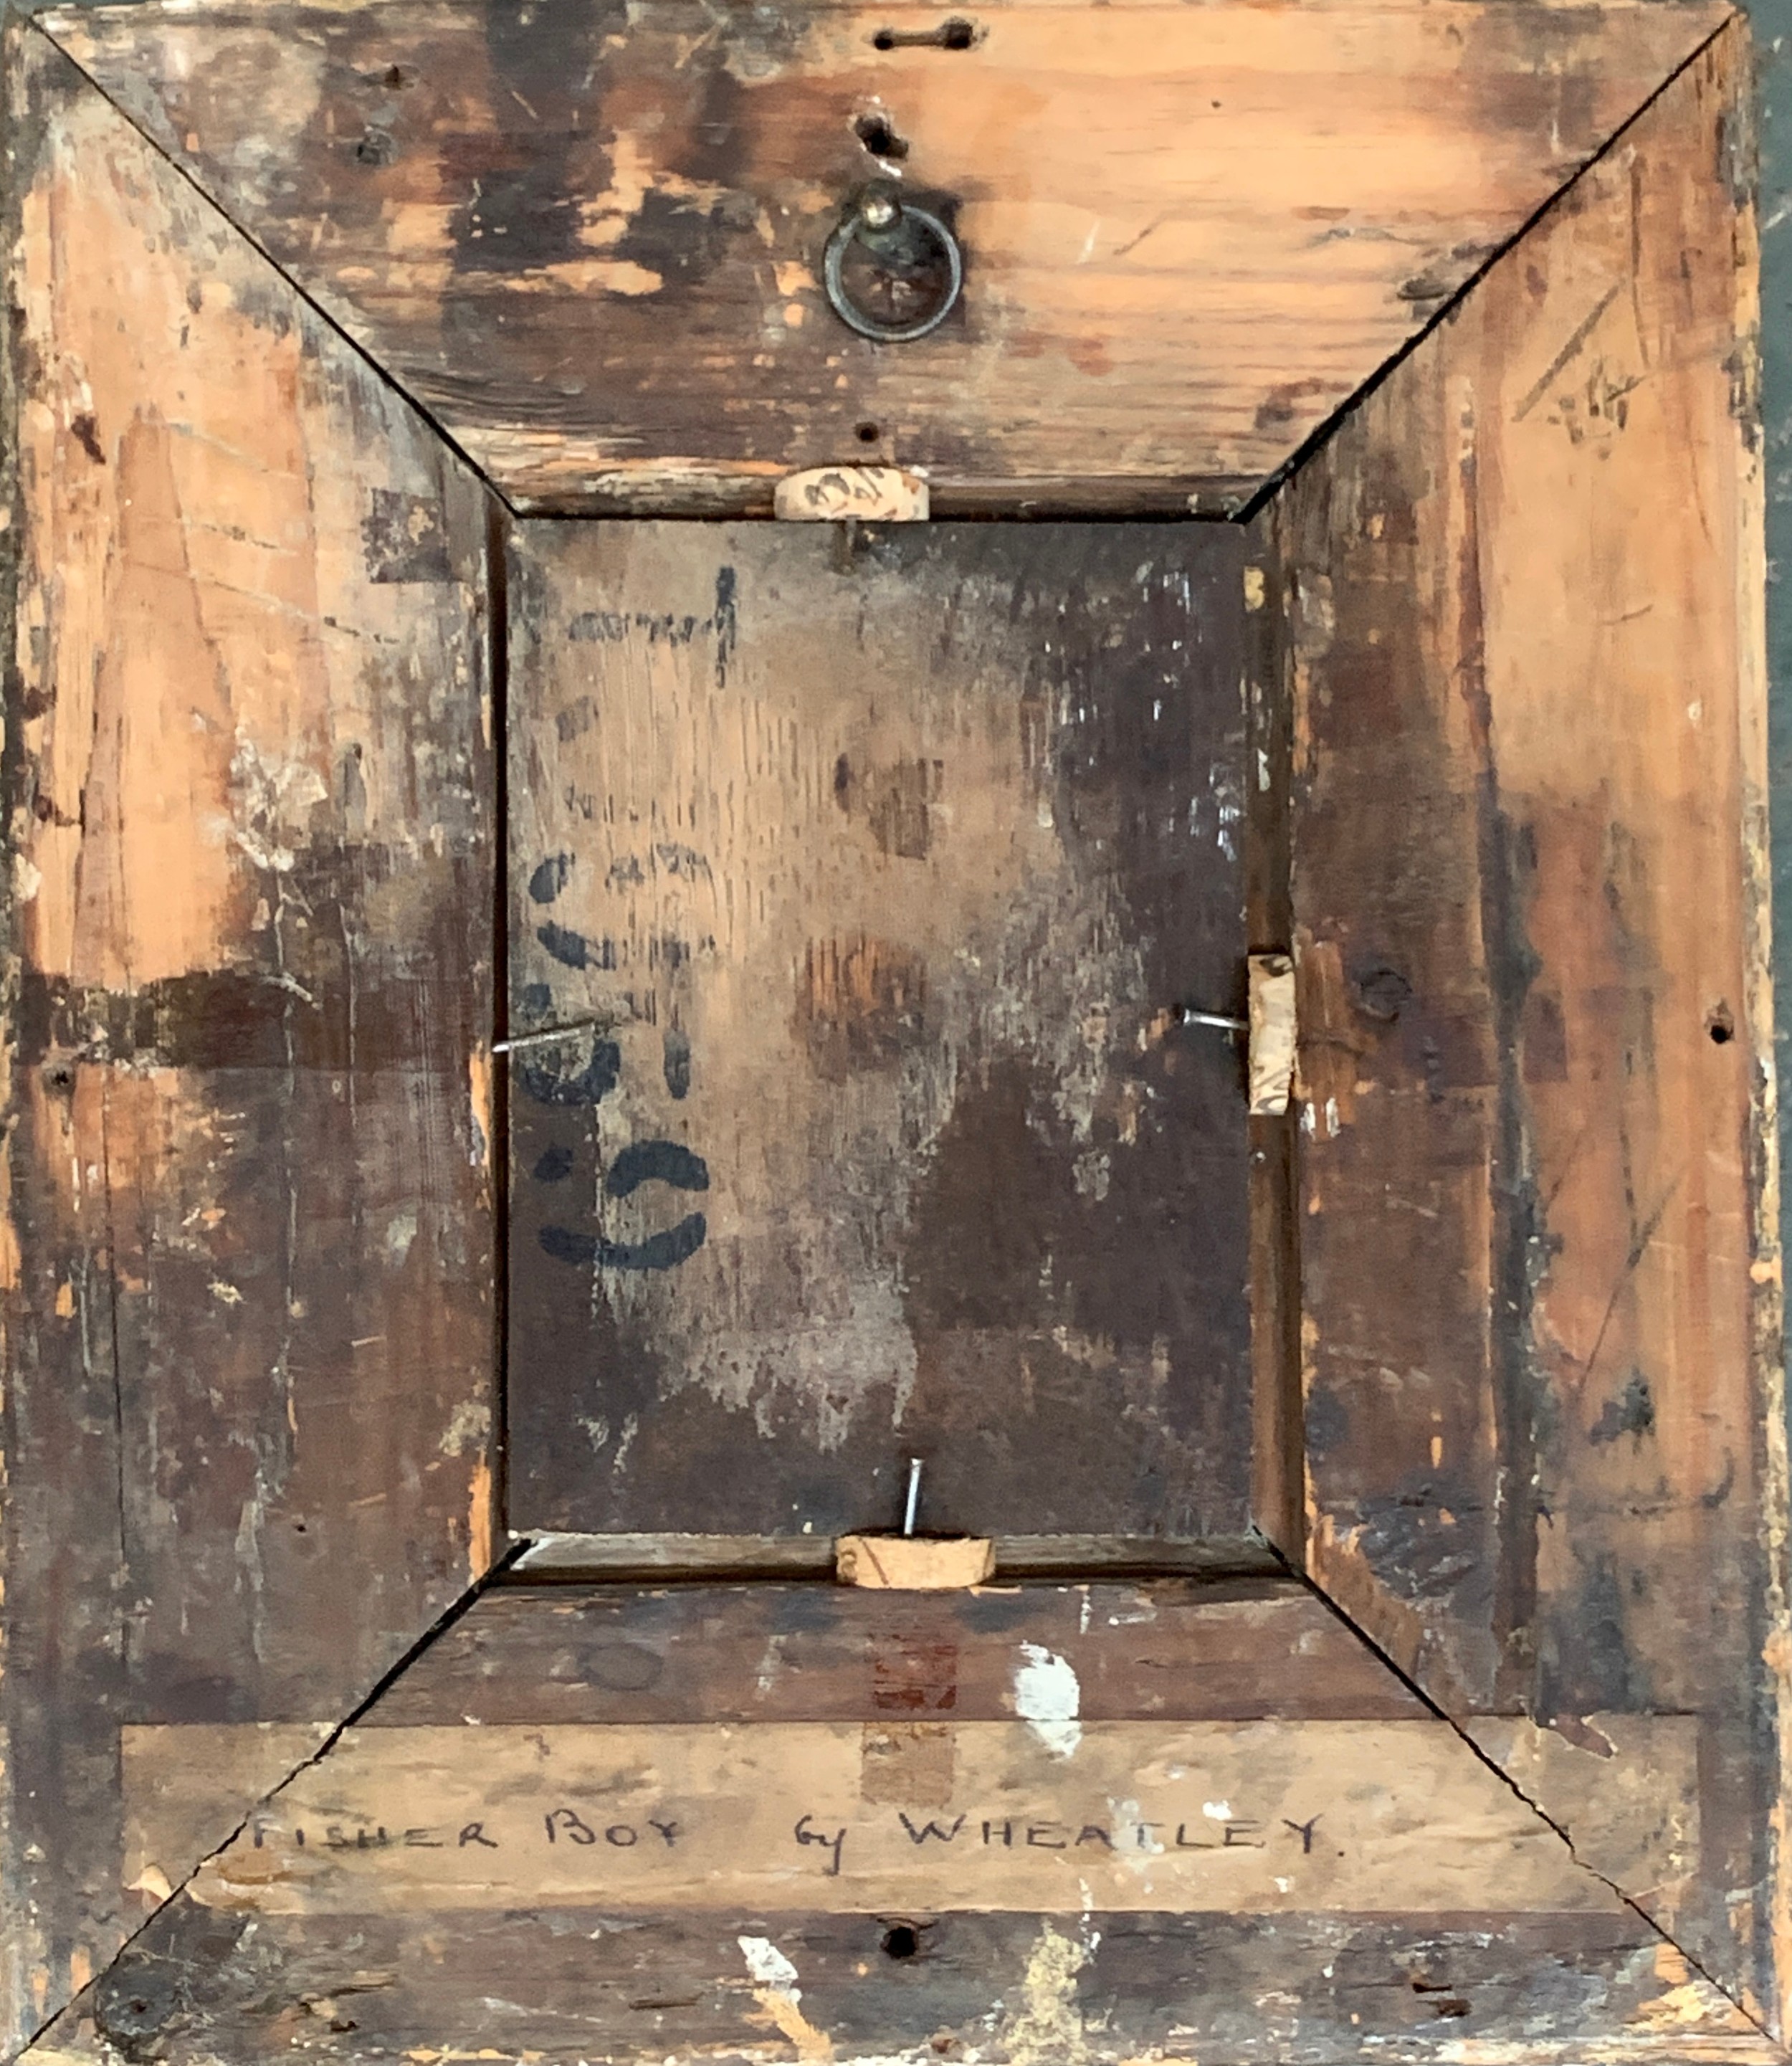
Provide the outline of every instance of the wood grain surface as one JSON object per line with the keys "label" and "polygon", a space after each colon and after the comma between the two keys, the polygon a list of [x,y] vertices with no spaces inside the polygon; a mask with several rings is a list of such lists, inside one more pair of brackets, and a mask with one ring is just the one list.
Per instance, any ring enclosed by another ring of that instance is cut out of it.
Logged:
{"label": "wood grain surface", "polygon": [[509,1415],[512,1526],[832,1535],[900,1521],[908,1456],[925,1460],[921,1525],[936,1532],[1243,1537],[1252,1477],[1248,1150],[1242,1057],[1229,1034],[1178,1015],[1243,1008],[1248,783],[1243,625],[1248,537],[1232,526],[896,525],[877,530],[636,522],[520,526],[510,571],[512,1113]]}
{"label": "wood grain surface", "polygon": [[[249,1820],[188,1884],[200,1906],[259,1913],[437,1913],[603,1904],[624,1914],[673,1909],[837,1907],[841,1912],[1254,1913],[1612,1913],[1622,1901],[1445,1721],[1098,1722],[1076,1718],[1065,1671],[1038,1645],[1016,1659],[1014,1699],[1029,1719],[777,1724],[351,1728]],[[1643,1861],[1652,1881],[1676,1873],[1681,1843],[1697,1844],[1693,1821]]]}
{"label": "wood grain surface", "polygon": [[[1003,0],[961,14],[912,3],[715,11],[685,1],[518,10],[498,0],[374,8],[155,2],[51,13],[50,29],[120,103],[526,509],[769,510],[775,479],[789,469],[872,458],[931,472],[935,511],[1090,504],[1131,514],[1229,507],[1282,466],[1635,111],[1724,18],[1717,6],[1453,4],[1063,5]],[[955,220],[967,257],[961,304],[932,337],[894,347],[856,338],[831,313],[818,285],[822,248],[846,203],[881,174]]]}
{"label": "wood grain surface", "polygon": [[[1663,1806],[1681,1796],[1693,1732],[1669,1717],[1650,1723],[1665,1783],[1650,1787],[1567,1745],[1594,1854],[1581,1857],[1446,1723],[1429,1712],[1310,1590],[1284,1583],[1016,1587],[907,1599],[816,1585],[506,1589],[489,1592],[407,1670],[352,1732],[277,1796],[47,2036],[39,2066],[111,2056],[252,2061],[301,2048],[331,2060],[444,2049],[560,2060],[975,2059],[1021,2066],[1137,2060],[1505,2061],[1768,2061],[1773,2048],[1606,1881],[1607,1864],[1669,1874],[1699,1834]],[[192,1725],[134,1732],[126,1747],[134,1840],[153,1853],[157,1817],[186,1816],[208,1771],[229,1772],[248,1730]],[[1144,1907],[1132,1853],[1175,1882],[1183,1915]],[[1511,1755],[1523,1722],[1492,1722],[1490,1746]],[[1324,1718],[1340,1695],[1368,1720]]]}
{"label": "wood grain surface", "polygon": [[759,1582],[731,1585],[509,1586],[488,1592],[411,1664],[366,1717],[369,1727],[471,1721],[483,1724],[767,1721],[996,1720],[1011,1716],[1025,1644],[1061,1659],[1078,1686],[1078,1715],[1098,1720],[1413,1719],[1426,1712],[1416,1695],[1313,1593],[1288,1581],[1212,1581],[982,1587],[961,1594],[894,1597],[827,1585]]}
{"label": "wood grain surface", "polygon": [[126,2048],[182,2066],[309,2058],[335,2063],[463,2051],[562,2064],[704,2056],[726,2066],[787,2066],[788,2061],[975,2060],[994,2066],[1121,2066],[1131,2060],[1260,2066],[1391,2057],[1414,2066],[1510,2060],[1513,2066],[1591,2066],[1651,2059],[1698,2066],[1771,2066],[1779,2056],[1631,1910],[1515,1917],[1473,1913],[1446,1916],[903,1914],[871,1916],[779,1910],[619,1914],[602,1906],[486,1914],[331,1916],[229,1915],[181,1898],[38,2048],[36,2066],[111,2060]]}
{"label": "wood grain surface", "polygon": [[81,1985],[285,1768],[253,1759],[156,1879],[123,1884],[119,1741],[126,1725],[180,1721],[334,1723],[467,1586],[491,1554],[494,1266],[488,1096],[493,849],[484,634],[485,496],[411,411],[34,29],[9,28],[14,215],[7,244],[18,460],[8,652],[7,1205],[5,1238],[7,2025],[27,2030]]}
{"label": "wood grain surface", "polygon": [[[1594,1852],[1581,1857],[1457,1733],[1423,1707],[1309,1589],[1284,1583],[1019,1587],[906,1600],[818,1585],[505,1589],[488,1593],[405,1671],[354,1730],[279,1794],[54,2028],[34,2054],[42,2066],[112,2056],[251,2061],[300,2048],[334,2060],[453,2048],[557,2060],[977,2058],[1013,2066],[1135,2060],[1401,2060],[1767,2061],[1772,2048],[1601,1876],[1611,1862],[1671,1872],[1698,1832],[1662,1809],[1683,1793],[1690,1733],[1669,1718],[1651,1724],[1666,1784],[1648,1787],[1566,1745]],[[189,1725],[132,1732],[125,1747],[133,1842],[153,1855],[158,1819],[190,1817],[208,1773],[231,1772],[251,1729]],[[1143,1829],[1186,1861],[1151,1868],[1183,1879],[1235,1874],[1227,1901],[1274,1914],[1225,1913],[1182,1886],[1190,1914],[1101,1904],[1094,1880],[1066,1895],[1058,1843],[1101,1854],[1105,1887]],[[1491,1722],[1491,1748],[1511,1755],[1522,1722]],[[1155,1794],[1185,1799],[1188,1812],[1159,1829]],[[785,1815],[791,1789],[839,1815]],[[1503,1905],[1526,1889],[1547,1905],[1517,1914]],[[1324,1719],[1336,1698],[1374,1720]]]}
{"label": "wood grain surface", "polygon": [[[1773,2015],[1786,1971],[1786,1912],[1776,1820],[1787,1643],[1782,1583],[1784,1475],[1767,1038],[1758,435],[1752,399],[1754,246],[1747,180],[1747,36],[1733,26],[1374,395],[1291,486],[1282,506],[1296,703],[1294,877],[1307,1130],[1301,1174],[1312,1570],[1340,1604],[1452,1713],[1517,1702],[1541,1728],[1622,1760],[1598,1714],[1697,1716],[1703,1858],[1694,1883],[1644,1904],[1713,1971]],[[1543,1760],[1535,1797],[1571,1829]]]}

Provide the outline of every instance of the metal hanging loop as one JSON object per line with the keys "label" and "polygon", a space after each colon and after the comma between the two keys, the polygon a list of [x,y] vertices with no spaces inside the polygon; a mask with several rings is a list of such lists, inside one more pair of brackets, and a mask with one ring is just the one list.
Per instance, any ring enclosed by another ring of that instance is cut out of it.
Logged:
{"label": "metal hanging loop", "polygon": [[881,342],[908,342],[927,335],[941,323],[956,304],[963,284],[963,257],[952,229],[935,213],[904,200],[890,186],[875,183],[860,194],[830,237],[824,257],[824,286],[831,305],[840,319],[861,336]]}

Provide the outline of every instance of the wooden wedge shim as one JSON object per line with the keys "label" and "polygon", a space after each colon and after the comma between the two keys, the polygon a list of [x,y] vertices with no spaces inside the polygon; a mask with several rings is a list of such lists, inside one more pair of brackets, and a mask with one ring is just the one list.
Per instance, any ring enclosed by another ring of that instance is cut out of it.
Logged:
{"label": "wooden wedge shim", "polygon": [[1280,1116],[1288,1109],[1294,1070],[1296,1035],[1295,981],[1292,957],[1283,954],[1253,954],[1248,959],[1249,1067],[1250,1111],[1252,1116]]}
{"label": "wooden wedge shim", "polygon": [[929,491],[926,480],[893,466],[846,466],[814,468],[788,475],[777,482],[774,494],[775,516],[781,521],[831,521],[849,519],[882,522],[922,522],[930,517]]}
{"label": "wooden wedge shim", "polygon": [[988,1538],[933,1539],[896,1536],[845,1536],[837,1541],[835,1574],[841,1582],[864,1588],[901,1590],[958,1590],[987,1582],[994,1570],[993,1541]]}

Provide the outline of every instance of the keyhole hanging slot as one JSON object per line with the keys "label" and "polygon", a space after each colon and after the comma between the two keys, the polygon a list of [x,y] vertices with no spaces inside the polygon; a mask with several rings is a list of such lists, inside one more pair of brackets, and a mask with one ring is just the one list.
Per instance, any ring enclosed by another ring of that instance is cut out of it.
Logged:
{"label": "keyhole hanging slot", "polygon": [[905,47],[935,47],[960,51],[971,48],[979,38],[975,24],[963,18],[953,18],[928,30],[900,30],[890,27],[880,28],[871,38],[874,49],[887,51]]}

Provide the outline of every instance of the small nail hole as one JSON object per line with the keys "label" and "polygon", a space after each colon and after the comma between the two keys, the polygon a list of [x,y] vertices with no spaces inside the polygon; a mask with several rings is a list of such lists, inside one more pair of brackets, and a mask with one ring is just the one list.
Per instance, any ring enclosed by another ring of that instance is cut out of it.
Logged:
{"label": "small nail hole", "polygon": [[1714,1017],[1709,1023],[1709,1037],[1714,1043],[1721,1045],[1729,1043],[1733,1037],[1734,1027],[1727,1019]]}
{"label": "small nail hole", "polygon": [[880,427],[876,423],[864,422],[857,425],[856,434],[860,442],[867,444],[876,444],[880,436]]}
{"label": "small nail hole", "polygon": [[913,1958],[920,1950],[918,1933],[913,1926],[897,1923],[886,1930],[881,1940],[881,1949],[892,1959],[900,1961]]}
{"label": "small nail hole", "polygon": [[879,114],[868,113],[860,117],[854,124],[855,132],[865,149],[874,156],[894,160],[906,158],[910,147],[907,140],[896,133],[886,117]]}

